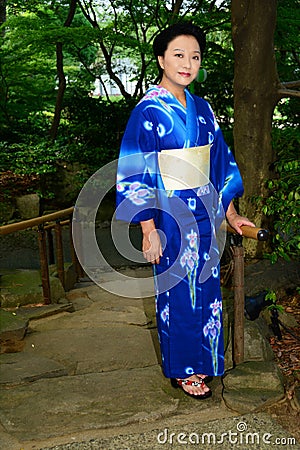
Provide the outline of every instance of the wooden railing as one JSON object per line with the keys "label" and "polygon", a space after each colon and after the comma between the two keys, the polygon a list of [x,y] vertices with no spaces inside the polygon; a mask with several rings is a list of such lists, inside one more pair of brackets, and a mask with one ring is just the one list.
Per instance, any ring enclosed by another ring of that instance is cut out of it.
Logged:
{"label": "wooden railing", "polygon": [[244,319],[245,303],[244,280],[244,258],[243,237],[254,239],[260,241],[266,241],[269,236],[268,230],[256,227],[244,226],[241,227],[242,231],[242,235],[238,235],[231,227],[227,225],[227,231],[233,235],[232,238],[231,243],[233,262],[233,278],[234,300],[234,310],[233,333],[233,360],[234,364],[241,364],[244,360]]}
{"label": "wooden railing", "polygon": [[[71,256],[78,278],[83,277],[83,270],[78,261],[73,244],[72,233],[72,218],[74,206],[67,209],[43,216],[12,224],[6,225],[0,227],[0,236],[22,230],[36,228],[38,233],[39,250],[43,295],[45,304],[51,304],[51,296],[49,274],[49,264],[56,262],[58,276],[64,289],[65,287],[64,257],[63,253],[62,227],[69,225]],[[233,358],[235,365],[244,361],[244,306],[245,302],[244,287],[244,249],[242,243],[243,237],[264,241],[268,239],[268,231],[261,228],[245,226],[241,227],[243,232],[242,236],[238,235],[230,226],[227,226],[227,232],[231,233],[235,236],[232,240],[233,267],[234,305],[234,321]],[[53,237],[52,232],[53,228],[55,232],[55,251],[54,253]],[[48,243],[48,253],[47,250],[47,241]]]}
{"label": "wooden railing", "polygon": [[[0,236],[28,229],[36,229],[38,234],[39,254],[44,304],[51,304],[51,294],[49,272],[49,264],[56,262],[58,277],[65,290],[65,281],[64,258],[63,246],[62,229],[65,225],[69,227],[69,234],[71,258],[78,277],[83,276],[83,271],[78,261],[73,244],[72,233],[72,215],[75,207],[71,207],[57,212],[16,223],[0,226]],[[54,248],[53,237],[52,230],[54,230],[55,236],[55,251]]]}

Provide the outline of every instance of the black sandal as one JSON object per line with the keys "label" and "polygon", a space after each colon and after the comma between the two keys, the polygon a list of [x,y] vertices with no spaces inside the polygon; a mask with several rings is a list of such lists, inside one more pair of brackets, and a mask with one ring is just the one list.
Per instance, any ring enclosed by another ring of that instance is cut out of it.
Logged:
{"label": "black sandal", "polygon": [[194,381],[187,379],[181,379],[171,378],[171,383],[172,387],[176,388],[181,387],[184,393],[189,396],[199,400],[208,398],[212,395],[212,391],[210,390],[201,394],[192,394],[183,389],[183,386],[187,386],[186,385],[190,386],[203,387],[205,384],[203,380],[199,381],[201,382]]}
{"label": "black sandal", "polygon": [[200,375],[196,375],[206,384],[212,381],[213,380],[213,376],[207,376],[201,377]]}

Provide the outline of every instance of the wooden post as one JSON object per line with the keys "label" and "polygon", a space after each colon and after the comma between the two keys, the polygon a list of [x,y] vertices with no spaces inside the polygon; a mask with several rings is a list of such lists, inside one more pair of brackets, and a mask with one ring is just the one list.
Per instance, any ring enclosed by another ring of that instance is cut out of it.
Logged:
{"label": "wooden post", "polygon": [[48,266],[47,253],[46,236],[45,231],[43,225],[40,225],[38,229],[38,242],[39,246],[40,264],[41,271],[42,287],[43,292],[44,302],[47,305],[51,303],[51,295],[50,286],[49,271]]}
{"label": "wooden post", "polygon": [[232,236],[233,262],[233,276],[234,298],[234,320],[233,343],[234,341],[233,350],[233,360],[234,364],[241,364],[244,360],[244,304],[245,300],[244,289],[244,249],[242,243],[242,236],[236,235]]}
{"label": "wooden post", "polygon": [[[80,269],[80,278],[82,278],[85,276],[85,272],[84,268],[85,264],[84,257],[84,251],[82,243],[82,224],[79,220],[78,221],[76,208],[74,208],[72,224],[72,228],[73,228],[76,239],[74,248],[76,256]],[[72,234],[72,240],[74,246],[73,236]]]}
{"label": "wooden post", "polygon": [[70,246],[71,252],[72,263],[73,263],[77,276],[78,279],[83,278],[84,275],[83,270],[80,264],[76,254],[73,242],[72,229],[72,218],[70,218],[69,229]]}
{"label": "wooden post", "polygon": [[55,226],[55,233],[56,253],[56,263],[58,275],[59,280],[60,280],[63,287],[65,290],[65,279],[64,266],[63,247],[62,238],[61,225],[59,220],[57,220]]}
{"label": "wooden post", "polygon": [[47,235],[48,247],[49,263],[50,265],[55,263],[54,250],[53,236],[52,232],[52,228],[50,227],[51,228],[46,228]]}
{"label": "wooden post", "polygon": [[245,305],[244,282],[244,259],[243,236],[249,238],[255,239],[259,241],[266,241],[269,236],[268,230],[256,227],[244,226],[241,227],[242,231],[242,235],[236,234],[236,231],[227,224],[227,231],[231,233],[231,244],[233,256],[233,276],[234,298],[234,316],[233,339],[233,363],[238,364],[244,362],[244,317]]}

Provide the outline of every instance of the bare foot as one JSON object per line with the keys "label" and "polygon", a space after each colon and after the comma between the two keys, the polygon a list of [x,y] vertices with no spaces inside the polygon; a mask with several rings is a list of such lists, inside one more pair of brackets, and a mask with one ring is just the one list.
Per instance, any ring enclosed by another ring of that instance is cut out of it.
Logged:
{"label": "bare foot", "polygon": [[202,386],[205,392],[208,392],[210,389],[205,383],[204,379],[208,376],[204,374],[198,374],[196,375],[200,381],[201,383],[202,381]]}
{"label": "bare foot", "polygon": [[205,384],[197,375],[192,375],[192,376],[186,379],[177,379],[178,383],[182,388],[186,392],[191,395],[197,395],[201,396],[205,394],[209,391],[209,389]]}

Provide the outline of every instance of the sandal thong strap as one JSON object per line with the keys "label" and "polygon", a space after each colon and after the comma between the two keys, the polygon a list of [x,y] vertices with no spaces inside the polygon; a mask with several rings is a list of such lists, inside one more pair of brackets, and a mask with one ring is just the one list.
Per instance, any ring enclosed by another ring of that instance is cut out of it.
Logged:
{"label": "sandal thong strap", "polygon": [[202,387],[204,383],[203,380],[199,382],[190,380],[188,379],[177,379],[177,382],[179,386],[187,386]]}

